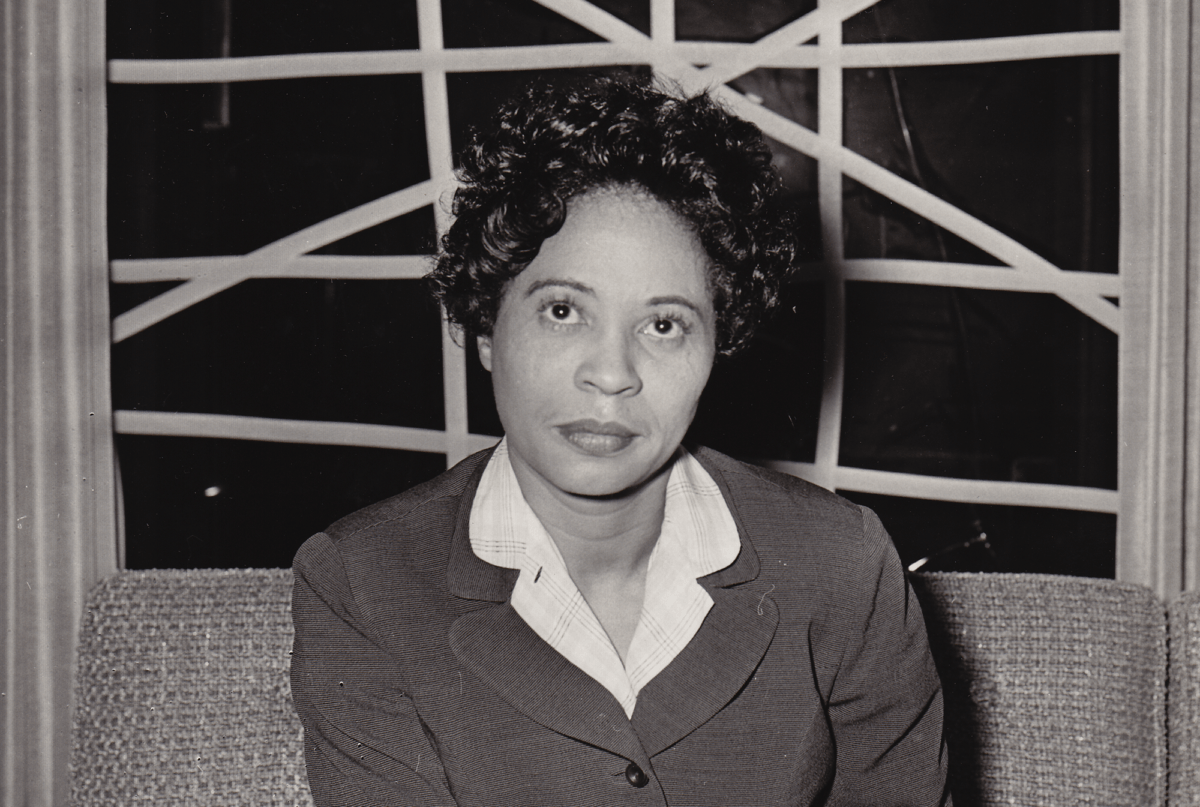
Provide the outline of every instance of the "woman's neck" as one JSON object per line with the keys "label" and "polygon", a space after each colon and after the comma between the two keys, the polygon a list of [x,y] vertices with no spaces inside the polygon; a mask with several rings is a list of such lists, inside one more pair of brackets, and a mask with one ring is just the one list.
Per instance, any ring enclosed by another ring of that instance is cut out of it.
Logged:
{"label": "woman's neck", "polygon": [[641,615],[649,558],[660,535],[664,516],[669,464],[644,483],[619,495],[600,497],[574,496],[548,484],[531,469],[519,463],[512,464],[524,497],[555,543],[571,578],[604,629],[622,661],[626,660]]}
{"label": "woman's neck", "polygon": [[549,484],[529,468],[518,462],[513,462],[513,469],[525,499],[555,542],[573,579],[583,589],[582,580],[599,577],[626,577],[644,574],[648,559],[661,531],[669,469],[665,468],[643,483],[618,495],[600,497],[580,496],[567,493]]}

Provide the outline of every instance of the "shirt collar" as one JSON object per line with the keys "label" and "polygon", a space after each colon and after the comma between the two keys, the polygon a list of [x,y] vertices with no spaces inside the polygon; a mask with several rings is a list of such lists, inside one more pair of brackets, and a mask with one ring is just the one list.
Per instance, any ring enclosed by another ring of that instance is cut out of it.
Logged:
{"label": "shirt collar", "polygon": [[[678,542],[690,561],[694,578],[711,574],[727,567],[736,559],[741,547],[737,525],[717,483],[691,453],[681,446],[673,459],[668,480],[660,545],[665,538]],[[471,508],[468,534],[473,552],[481,560],[508,569],[519,569],[531,543],[539,554],[544,550],[536,545],[552,540],[523,497],[509,458],[506,438],[496,446],[479,481]]]}

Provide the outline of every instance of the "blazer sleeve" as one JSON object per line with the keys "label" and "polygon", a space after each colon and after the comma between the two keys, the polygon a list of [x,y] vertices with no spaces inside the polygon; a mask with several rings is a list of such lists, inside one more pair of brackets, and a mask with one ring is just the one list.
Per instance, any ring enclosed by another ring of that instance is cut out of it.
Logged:
{"label": "blazer sleeve", "polygon": [[943,737],[943,702],[940,681],[930,653],[923,616],[892,543],[875,513],[862,507],[864,522],[863,556],[854,601],[847,604],[855,617],[846,621],[845,652],[832,689],[828,710],[836,748],[836,772],[827,806],[874,805],[925,807],[951,804],[947,782],[947,755]]}
{"label": "blazer sleeve", "polygon": [[310,787],[316,807],[418,807],[455,804],[435,746],[404,686],[404,678],[395,661],[373,640],[359,613],[340,553],[330,537],[319,533],[302,546],[294,561],[293,616],[295,635],[291,665],[291,684],[294,703],[304,729],[306,765]]}

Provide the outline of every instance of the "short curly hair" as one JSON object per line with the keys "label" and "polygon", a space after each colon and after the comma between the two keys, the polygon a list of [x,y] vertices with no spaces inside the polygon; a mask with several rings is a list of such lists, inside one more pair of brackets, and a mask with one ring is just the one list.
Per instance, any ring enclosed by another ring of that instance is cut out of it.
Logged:
{"label": "short curly hair", "polygon": [[538,254],[542,242],[563,227],[570,199],[599,188],[628,187],[658,199],[691,225],[710,259],[709,282],[717,318],[717,352],[728,356],[743,347],[779,299],[780,287],[795,258],[794,228],[779,199],[780,181],[763,136],[755,126],[730,114],[706,94],[685,97],[658,89],[642,78],[595,77],[574,86],[533,89],[501,109],[495,132],[475,137],[462,156],[460,183],[453,200],[454,223],[443,238],[436,265],[427,280],[450,321],[469,338],[491,335],[504,289]]}

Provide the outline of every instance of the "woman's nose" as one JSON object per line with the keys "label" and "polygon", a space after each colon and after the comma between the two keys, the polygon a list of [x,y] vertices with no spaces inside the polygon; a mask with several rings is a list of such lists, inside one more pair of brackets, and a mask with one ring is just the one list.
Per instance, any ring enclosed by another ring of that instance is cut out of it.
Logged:
{"label": "woman's nose", "polygon": [[624,395],[635,394],[641,390],[642,382],[634,357],[635,346],[625,336],[613,334],[598,337],[583,357],[576,374],[576,386],[587,391],[593,391],[608,395]]}

